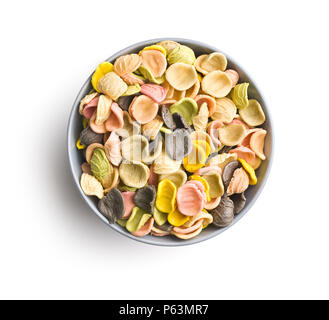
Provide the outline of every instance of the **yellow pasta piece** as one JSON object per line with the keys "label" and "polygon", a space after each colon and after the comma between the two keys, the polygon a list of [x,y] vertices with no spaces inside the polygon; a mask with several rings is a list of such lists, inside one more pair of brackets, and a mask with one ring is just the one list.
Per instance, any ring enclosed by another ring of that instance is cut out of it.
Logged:
{"label": "yellow pasta piece", "polygon": [[238,158],[238,160],[242,165],[246,172],[248,173],[249,177],[249,183],[250,185],[254,185],[257,184],[257,177],[255,173],[255,171],[250,164],[247,163],[244,159]]}
{"label": "yellow pasta piece", "polygon": [[100,78],[101,78],[108,73],[114,70],[114,65],[109,62],[106,61],[99,64],[94,73],[92,76],[91,82],[94,89],[98,92],[100,92],[97,88],[97,84]]}
{"label": "yellow pasta piece", "polygon": [[179,212],[177,208],[176,209],[169,213],[168,218],[168,222],[172,225],[176,227],[179,227],[185,224],[190,218],[189,216],[186,216]]}

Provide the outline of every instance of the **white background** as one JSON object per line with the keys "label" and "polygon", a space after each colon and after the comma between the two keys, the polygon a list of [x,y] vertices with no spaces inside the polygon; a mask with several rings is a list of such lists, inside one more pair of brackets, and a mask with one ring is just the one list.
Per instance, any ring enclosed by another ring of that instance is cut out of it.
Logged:
{"label": "white background", "polygon": [[[1,193],[0,234],[0,298],[68,298],[147,299],[312,298],[329,298],[329,265],[328,154],[329,104],[328,76],[329,66],[328,33],[329,25],[327,1],[206,1],[30,1],[2,1],[0,6],[1,47],[0,51],[1,125],[0,189]],[[268,102],[274,122],[276,144],[274,164],[267,184],[257,203],[242,220],[217,238],[192,246],[177,248],[161,248],[135,242],[114,232],[98,219],[82,201],[72,181],[66,157],[66,127],[71,106],[81,86],[97,64],[119,50],[135,42],[157,37],[180,37],[200,40],[226,51],[251,74]]]}

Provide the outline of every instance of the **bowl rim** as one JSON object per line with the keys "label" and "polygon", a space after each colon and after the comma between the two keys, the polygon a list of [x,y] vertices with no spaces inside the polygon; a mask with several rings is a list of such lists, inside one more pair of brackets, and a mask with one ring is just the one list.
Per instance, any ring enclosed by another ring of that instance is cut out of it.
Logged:
{"label": "bowl rim", "polygon": [[66,149],[71,173],[75,184],[78,190],[80,195],[94,213],[108,226],[113,230],[124,236],[139,242],[157,246],[170,247],[177,247],[190,245],[203,242],[217,236],[234,225],[250,210],[262,192],[266,184],[272,167],[274,151],[275,147],[274,132],[272,117],[266,101],[261,93],[257,84],[250,76],[248,72],[237,63],[226,52],[201,41],[184,38],[170,37],[163,37],[141,41],[133,44],[125,48],[120,50],[103,61],[110,61],[127,52],[136,48],[153,44],[162,41],[168,40],[185,43],[189,43],[195,46],[204,47],[210,50],[223,53],[229,61],[238,66],[252,82],[259,95],[263,101],[271,131],[270,139],[271,149],[271,155],[268,160],[267,168],[264,175],[262,182],[252,199],[248,203],[242,212],[234,218],[233,222],[229,225],[227,227],[221,228],[201,238],[196,237],[192,239],[172,242],[158,242],[142,237],[136,237],[120,228],[115,228],[114,225],[110,224],[107,220],[99,211],[94,209],[90,204],[88,196],[84,194],[80,186],[80,180],[74,173],[73,167],[74,167],[70,146],[70,133],[72,130],[74,114],[77,111],[75,106],[79,105],[81,94],[89,84],[92,73],[82,85],[73,103],[70,113],[67,126]]}

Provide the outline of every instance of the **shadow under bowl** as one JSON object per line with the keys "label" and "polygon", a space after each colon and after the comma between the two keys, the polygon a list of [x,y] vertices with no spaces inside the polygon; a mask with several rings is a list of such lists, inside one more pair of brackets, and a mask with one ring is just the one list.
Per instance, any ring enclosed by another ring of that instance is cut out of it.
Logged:
{"label": "shadow under bowl", "polygon": [[[148,235],[144,237],[136,237],[117,224],[110,224],[97,208],[98,199],[95,197],[86,196],[80,187],[81,165],[84,161],[82,152],[76,149],[76,142],[79,137],[82,127],[81,115],[79,113],[79,104],[81,99],[92,89],[91,82],[91,76],[86,80],[74,102],[68,123],[67,136],[67,143],[69,162],[74,181],[82,197],[87,203],[93,212],[105,223],[113,229],[123,235],[138,241],[149,244],[163,246],[178,246],[189,245],[207,240],[220,234],[230,227],[243,217],[249,210],[257,199],[263,188],[269,174],[273,156],[273,131],[269,111],[264,99],[250,76],[230,57],[221,50],[211,46],[194,40],[174,38],[169,39],[176,41],[193,49],[196,55],[207,54],[216,51],[222,52],[226,55],[228,62],[227,68],[236,70],[240,76],[239,82],[249,82],[248,94],[249,98],[258,100],[262,106],[266,117],[266,121],[261,127],[268,131],[265,141],[264,151],[266,159],[257,170],[258,183],[248,188],[245,193],[247,200],[245,207],[238,215],[236,215],[232,224],[224,228],[217,228],[214,226],[210,226],[202,231],[197,237],[187,240],[182,240],[173,236],[159,237]],[[153,39],[137,43],[121,50],[106,60],[113,63],[119,56],[132,53],[137,53],[143,48],[169,38],[162,38],[158,39]]]}

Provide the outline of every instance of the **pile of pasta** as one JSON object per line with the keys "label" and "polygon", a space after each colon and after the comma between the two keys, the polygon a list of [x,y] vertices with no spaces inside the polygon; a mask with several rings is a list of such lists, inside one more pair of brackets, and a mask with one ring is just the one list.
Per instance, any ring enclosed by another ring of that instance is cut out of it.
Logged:
{"label": "pile of pasta", "polygon": [[190,239],[201,233],[203,229],[210,225],[221,228],[231,224],[235,216],[241,212],[247,201],[245,191],[257,182],[256,170],[266,158],[263,150],[266,131],[261,126],[265,121],[265,115],[259,102],[248,97],[249,82],[239,83],[239,75],[236,70],[228,69],[226,56],[219,52],[196,56],[191,48],[169,39],[144,48],[139,52],[120,56],[113,63],[105,61],[97,67],[91,78],[92,90],[80,102],[79,111],[82,117],[83,128],[77,141],[77,148],[83,152],[85,161],[81,166],[82,172],[80,184],[84,194],[98,197],[98,210],[112,223],[117,223],[135,236],[140,237],[150,234],[154,236],[174,236],[181,239]]}

